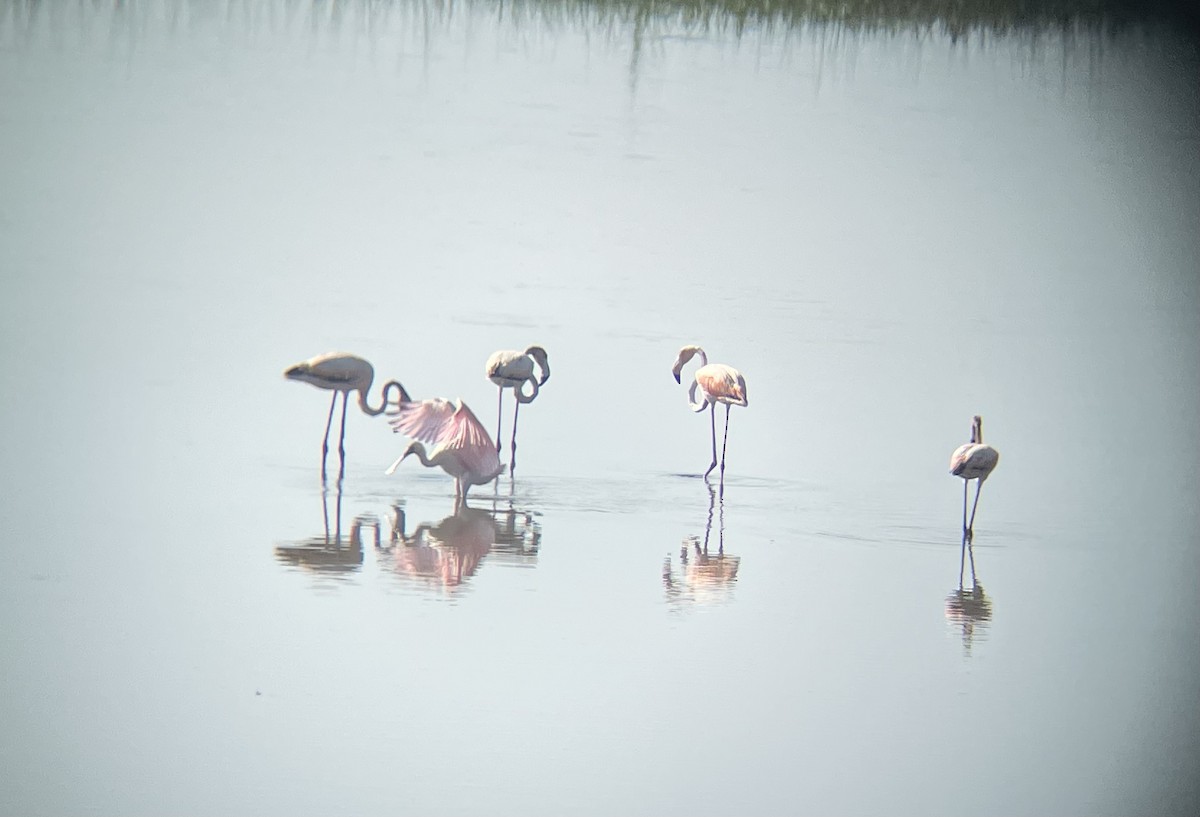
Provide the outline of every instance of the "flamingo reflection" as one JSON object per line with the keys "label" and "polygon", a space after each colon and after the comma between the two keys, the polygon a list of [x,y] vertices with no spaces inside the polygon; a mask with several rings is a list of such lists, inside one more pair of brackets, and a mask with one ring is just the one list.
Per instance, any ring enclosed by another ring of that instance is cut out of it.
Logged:
{"label": "flamingo reflection", "polygon": [[352,523],[348,541],[342,541],[342,491],[334,490],[334,524],[330,526],[329,499],[330,490],[322,490],[324,532],[322,536],[316,536],[275,547],[275,558],[286,566],[300,568],[317,574],[341,578],[360,569],[363,563],[362,537],[364,529],[372,530],[376,548],[381,544],[381,531],[378,519],[370,514],[357,515]]}
{"label": "flamingo reflection", "polygon": [[[686,538],[680,551],[678,572],[674,571],[670,555],[664,560],[663,581],[668,603],[677,607],[692,604],[720,603],[731,598],[740,565],[740,557],[724,554],[724,499],[718,500],[717,489],[708,484],[710,500],[703,542],[696,535]],[[709,549],[715,511],[718,519],[718,538],[716,554],[712,556]]]}
{"label": "flamingo reflection", "polygon": [[[986,594],[982,585],[978,581],[974,562],[972,538],[968,531],[964,531],[960,556],[960,567],[959,586],[945,599],[945,617],[948,622],[960,628],[964,655],[970,656],[976,634],[983,638],[992,619],[992,601]],[[965,562],[969,557],[971,580],[969,589],[964,583],[964,574]]]}
{"label": "flamingo reflection", "polygon": [[493,558],[521,566],[532,566],[536,563],[541,540],[541,527],[534,512],[517,509],[511,497],[507,501],[507,507],[501,510],[498,506],[502,500],[497,496],[493,501],[492,515],[495,528],[495,539],[492,550]]}
{"label": "flamingo reflection", "polygon": [[493,517],[486,511],[460,506],[455,513],[434,524],[422,523],[410,534],[406,533],[406,515],[403,507],[398,503],[394,508],[394,523],[388,547],[377,546],[381,566],[390,568],[398,575],[429,589],[440,589],[453,592],[474,575],[496,541]]}

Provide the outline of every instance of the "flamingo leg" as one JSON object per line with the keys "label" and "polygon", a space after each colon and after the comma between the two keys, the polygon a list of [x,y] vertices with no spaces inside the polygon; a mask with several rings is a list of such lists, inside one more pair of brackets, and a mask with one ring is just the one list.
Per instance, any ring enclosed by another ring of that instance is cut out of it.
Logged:
{"label": "flamingo leg", "polygon": [[336,405],[338,392],[334,391],[328,416],[323,440],[322,451],[322,466],[321,473],[323,483],[326,479],[326,460],[328,452],[328,439],[332,423],[332,419]]}
{"label": "flamingo leg", "polygon": [[730,405],[726,403],[726,417],[724,434],[722,448],[720,467],[720,495],[723,499],[723,493],[724,485],[723,481],[725,469],[725,458],[726,452],[730,409]]}
{"label": "flamingo leg", "polygon": [[977,482],[977,490],[970,517],[970,520],[967,525],[967,540],[969,544],[973,541],[973,524],[978,503],[983,479],[979,479]]}
{"label": "flamingo leg", "polygon": [[706,480],[711,472],[717,466],[718,462],[716,450],[715,425],[715,401],[711,404],[711,422],[712,444],[712,461],[704,476]]}
{"label": "flamingo leg", "polygon": [[496,443],[497,455],[501,452],[502,411],[503,399],[503,387],[498,387],[498,422],[496,438]]}
{"label": "flamingo leg", "polygon": [[340,460],[339,477],[339,482],[344,477],[345,465],[345,459],[344,442],[348,397],[349,391],[342,392],[343,398],[343,407],[341,419],[341,430],[339,440],[338,448]]}
{"label": "flamingo leg", "polygon": [[967,532],[967,513],[968,491],[969,480],[964,479],[964,493],[962,519],[962,530],[965,544]]}
{"label": "flamingo leg", "polygon": [[973,591],[977,582],[973,554],[973,544],[968,541],[967,546],[967,552],[969,557],[971,570]]}
{"label": "flamingo leg", "polygon": [[520,401],[518,398],[515,402],[511,444],[511,458],[509,466],[510,478],[512,477],[515,471],[516,457],[516,449],[517,447],[516,440]]}

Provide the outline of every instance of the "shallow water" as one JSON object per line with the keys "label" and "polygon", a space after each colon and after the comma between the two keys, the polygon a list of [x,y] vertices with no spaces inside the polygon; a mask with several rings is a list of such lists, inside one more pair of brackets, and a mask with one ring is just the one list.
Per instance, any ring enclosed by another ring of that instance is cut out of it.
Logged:
{"label": "shallow water", "polygon": [[[417,6],[242,4],[220,7],[164,2],[107,8],[0,4],[0,378],[0,413],[8,430],[0,641],[0,812],[9,813],[771,814],[776,813],[1193,813],[1197,805],[1197,411],[1200,122],[1194,46],[1166,32],[950,40],[936,32],[859,34],[831,28],[656,31],[637,42],[623,25],[532,13],[502,18],[477,5],[424,13]],[[462,396],[491,428],[497,395],[482,373],[490,352],[537,342],[549,349],[554,376],[522,415],[516,478],[471,490],[471,511],[455,518],[452,481],[411,462],[382,474],[404,446],[381,418],[349,415],[345,481],[320,485],[320,443],[328,395],[281,377],[288,365],[331,348],[358,352],[418,396]],[[711,434],[668,371],[684,342],[745,373],[751,404],[731,412],[724,500],[704,486]],[[978,411],[1002,461],[981,497],[972,552],[961,550],[961,486],[945,465]]]}

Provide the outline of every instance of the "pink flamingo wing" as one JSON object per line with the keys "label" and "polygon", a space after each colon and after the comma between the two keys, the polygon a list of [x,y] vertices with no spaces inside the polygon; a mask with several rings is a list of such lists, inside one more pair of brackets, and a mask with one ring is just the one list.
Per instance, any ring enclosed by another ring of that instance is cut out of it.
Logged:
{"label": "pink flamingo wing", "polygon": [[395,430],[417,440],[430,444],[438,444],[446,430],[453,421],[456,411],[456,405],[439,397],[426,400],[404,403],[399,406],[395,418],[389,421]]}
{"label": "pink flamingo wing", "polygon": [[436,441],[447,448],[458,450],[467,450],[485,447],[494,453],[495,446],[486,429],[465,403],[460,400],[457,409],[444,431],[444,435]]}
{"label": "pink flamingo wing", "polygon": [[453,450],[468,474],[475,477],[492,476],[500,470],[499,458],[494,444],[484,426],[466,405],[459,401],[459,407],[447,428],[444,436],[439,442],[439,447],[444,450]]}

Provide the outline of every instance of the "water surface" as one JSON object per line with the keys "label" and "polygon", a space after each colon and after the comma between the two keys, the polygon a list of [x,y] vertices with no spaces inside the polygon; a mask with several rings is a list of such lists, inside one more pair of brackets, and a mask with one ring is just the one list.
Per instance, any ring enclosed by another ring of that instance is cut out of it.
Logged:
{"label": "water surface", "polygon": [[[1196,517],[1200,137],[1194,44],[1165,29],[1020,31],[957,39],[939,29],[860,30],[832,25],[692,27],[669,19],[636,31],[623,18],[402,4],[163,3],[110,7],[2,4],[0,16],[0,412],[8,429],[1,612],[0,810],[6,813],[859,814],[1194,813],[1198,801]],[[318,463],[328,395],[282,378],[286,366],[332,348],[358,352],[418,396],[463,397],[490,426],[497,396],[482,367],[495,348],[547,347],[555,374],[521,417],[520,467],[455,516],[451,480],[408,461],[390,478],[382,471],[404,448],[382,418],[349,415],[345,481],[321,487]],[[746,374],[750,407],[732,410],[724,500],[705,488],[710,420],[690,413],[669,366],[685,342]],[[945,465],[977,412],[1002,461],[982,494],[971,553],[961,549],[961,486]]]}

